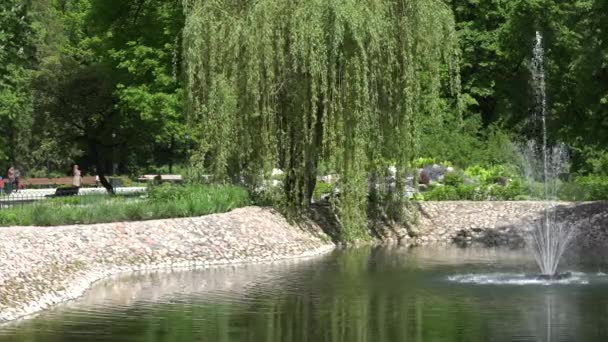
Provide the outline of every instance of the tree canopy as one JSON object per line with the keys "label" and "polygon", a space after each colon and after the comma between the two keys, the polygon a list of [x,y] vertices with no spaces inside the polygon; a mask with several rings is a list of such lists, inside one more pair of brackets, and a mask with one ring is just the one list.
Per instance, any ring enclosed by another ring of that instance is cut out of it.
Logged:
{"label": "tree canopy", "polygon": [[210,168],[217,177],[256,179],[277,165],[287,170],[283,191],[288,208],[296,211],[309,204],[316,181],[316,169],[320,160],[328,160],[340,176],[340,197],[337,205],[346,241],[366,235],[367,173],[383,173],[389,165],[396,165],[401,175],[415,155],[418,147],[420,124],[429,117],[440,116],[451,107],[458,108],[458,48],[452,12],[442,1],[431,0],[411,1],[378,1],[314,0],[302,2],[284,0],[248,1],[194,0],[183,2],[187,14],[184,32],[184,43],[189,115],[199,124],[202,143],[200,157],[210,156]]}
{"label": "tree canopy", "polygon": [[451,162],[458,167],[513,164],[519,159],[516,146],[534,135],[528,121],[534,108],[530,71],[535,32],[543,34],[546,55],[549,143],[565,142],[572,157],[572,173],[608,175],[608,4],[603,0],[361,0],[239,0],[4,0],[0,5],[0,170],[14,164],[27,176],[65,175],[72,163],[81,164],[85,172],[136,174],[184,164],[197,173],[212,173],[216,181],[240,182],[257,191],[274,167],[285,170],[281,202],[288,212],[299,213],[309,205],[319,171],[339,175],[339,195],[332,200],[344,227],[343,235],[351,241],[363,235],[371,207],[379,209],[395,220],[402,216],[402,183],[419,157]]}

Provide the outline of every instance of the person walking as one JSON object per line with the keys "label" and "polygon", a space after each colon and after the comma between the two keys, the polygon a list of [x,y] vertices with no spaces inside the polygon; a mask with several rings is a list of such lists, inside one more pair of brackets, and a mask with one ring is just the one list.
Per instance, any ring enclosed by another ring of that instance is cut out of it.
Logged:
{"label": "person walking", "polygon": [[73,181],[72,183],[74,187],[80,188],[81,186],[81,172],[77,164],[76,163],[73,167],[73,172],[72,170],[73,176]]}
{"label": "person walking", "polygon": [[12,193],[14,181],[15,181],[15,170],[13,166],[10,166],[8,170],[7,171],[7,181],[5,184],[6,193],[9,195]]}
{"label": "person walking", "polygon": [[19,169],[15,169],[14,172],[14,186],[15,192],[19,191],[20,189],[20,171]]}

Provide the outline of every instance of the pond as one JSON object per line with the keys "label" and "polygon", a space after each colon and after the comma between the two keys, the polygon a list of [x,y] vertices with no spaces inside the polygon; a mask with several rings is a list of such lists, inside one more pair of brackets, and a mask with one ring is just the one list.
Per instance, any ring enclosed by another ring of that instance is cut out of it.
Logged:
{"label": "pond", "polygon": [[253,342],[318,341],[346,342],[429,341],[608,341],[608,275],[608,265],[603,258],[593,256],[569,259],[564,268],[577,271],[571,281],[551,285],[513,281],[497,284],[483,279],[501,279],[505,274],[514,279],[535,270],[534,261],[525,252],[495,249],[463,249],[448,247],[419,248],[367,248],[339,251],[315,259],[256,265],[199,270],[144,273],[99,282],[83,299],[56,308],[29,319],[0,326],[0,341],[249,341]]}

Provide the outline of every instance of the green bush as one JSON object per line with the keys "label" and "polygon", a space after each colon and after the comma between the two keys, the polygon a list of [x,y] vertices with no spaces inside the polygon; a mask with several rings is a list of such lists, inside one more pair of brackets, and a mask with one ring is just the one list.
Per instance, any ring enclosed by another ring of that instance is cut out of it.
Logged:
{"label": "green bush", "polygon": [[590,174],[595,175],[608,176],[608,151],[597,147],[590,146],[586,146],[581,149],[577,149],[577,157],[575,161],[577,164],[577,170],[582,174]]}
{"label": "green bush", "polygon": [[584,200],[604,200],[608,199],[608,176],[590,175],[576,178],[575,183],[585,190],[586,195]]}
{"label": "green bush", "polygon": [[249,194],[245,188],[239,186],[229,185],[176,185],[165,184],[155,187],[151,187],[149,191],[149,201],[169,206],[174,208],[177,213],[183,213],[183,217],[189,213],[199,215],[230,210],[239,207],[249,205],[251,202]]}
{"label": "green bush", "polygon": [[454,171],[453,172],[449,172],[444,175],[443,183],[447,186],[458,186],[464,183],[464,175],[458,172]]}
{"label": "green bush", "polygon": [[464,172],[466,177],[477,181],[483,184],[492,184],[496,182],[501,179],[519,179],[520,177],[517,171],[517,167],[513,165],[496,165],[489,167],[484,167],[479,165],[475,165],[467,168]]}
{"label": "green bush", "polygon": [[563,200],[574,201],[585,201],[608,200],[608,176],[594,175],[590,175],[588,176],[582,176],[576,177],[574,181],[562,184],[558,193],[559,198]]}
{"label": "green bush", "polygon": [[461,184],[457,186],[458,200],[468,200],[473,201],[480,200],[484,200],[485,198],[484,188],[480,187],[476,185],[472,184],[464,185],[466,184]]}
{"label": "green bush", "polygon": [[459,194],[456,187],[451,186],[447,186],[437,185],[439,186],[434,186],[429,190],[423,193],[424,199],[430,201],[442,201],[455,200],[459,200],[460,198]]}
{"label": "green bush", "polygon": [[19,225],[33,225],[46,226],[70,224],[83,224],[182,217],[196,216],[229,211],[236,208],[250,205],[251,201],[247,190],[241,187],[230,185],[216,185],[212,186],[198,185],[184,186],[170,184],[150,188],[148,199],[132,200],[122,196],[83,196],[45,200],[35,204],[8,209],[0,210],[0,226]]}
{"label": "green bush", "polygon": [[451,185],[438,186],[434,186],[429,190],[422,194],[424,200],[433,201],[448,201],[465,200],[472,201],[495,200],[507,200],[528,199],[528,194],[526,189],[521,181],[517,180],[505,186],[497,184],[459,184],[455,186]]}
{"label": "green bush", "polygon": [[416,169],[424,168],[424,167],[435,164],[436,163],[436,159],[432,158],[416,158],[412,163],[412,167]]}
{"label": "green bush", "polygon": [[514,200],[518,196],[523,194],[521,188],[509,185],[507,186],[503,186],[495,184],[496,185],[491,185],[486,188],[488,189],[487,196],[488,200]]}
{"label": "green bush", "polygon": [[317,182],[313,193],[313,199],[317,201],[320,200],[323,195],[328,194],[332,194],[334,190],[334,186],[331,184],[323,182]]}
{"label": "green bush", "polygon": [[485,183],[486,181],[490,176],[490,171],[487,169],[479,165],[469,166],[464,172],[464,173],[466,177],[480,182]]}
{"label": "green bush", "polygon": [[284,197],[283,188],[282,186],[275,187],[267,186],[268,187],[263,187],[251,193],[252,203],[259,206],[272,207],[280,208],[283,204]]}

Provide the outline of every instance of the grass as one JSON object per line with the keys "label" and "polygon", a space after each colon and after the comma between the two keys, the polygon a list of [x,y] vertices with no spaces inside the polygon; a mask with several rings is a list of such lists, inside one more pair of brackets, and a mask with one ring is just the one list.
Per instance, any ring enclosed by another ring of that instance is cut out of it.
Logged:
{"label": "grass", "polygon": [[229,185],[191,185],[185,186],[163,185],[151,188],[147,197],[139,199],[130,198],[123,196],[91,196],[59,198],[30,205],[8,209],[0,210],[0,226],[49,226],[73,224],[87,224],[158,219],[200,216],[215,213],[221,213],[252,204],[247,190],[241,187]]}

